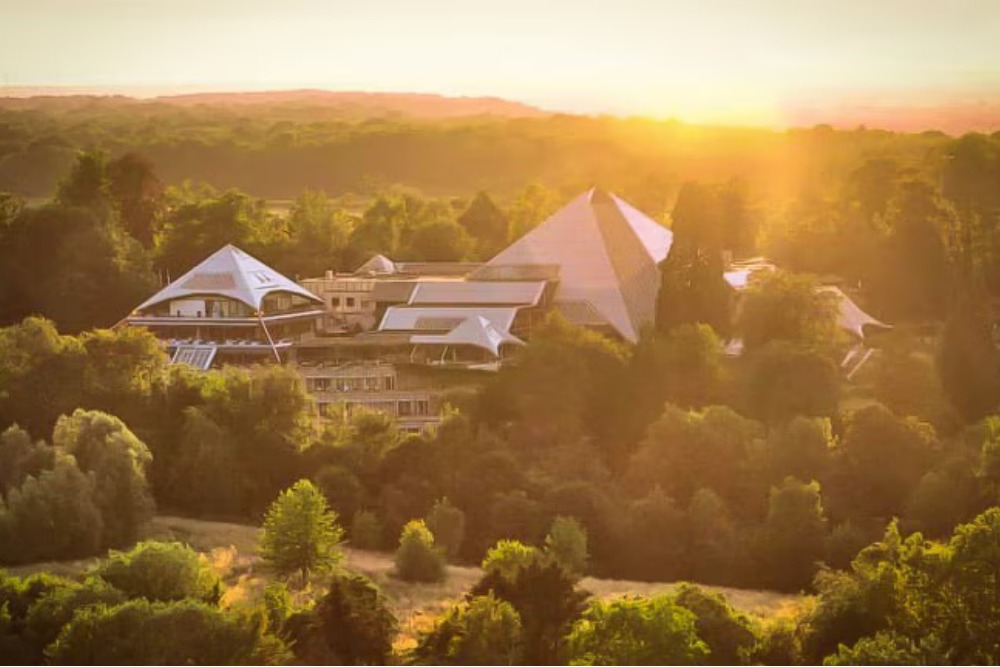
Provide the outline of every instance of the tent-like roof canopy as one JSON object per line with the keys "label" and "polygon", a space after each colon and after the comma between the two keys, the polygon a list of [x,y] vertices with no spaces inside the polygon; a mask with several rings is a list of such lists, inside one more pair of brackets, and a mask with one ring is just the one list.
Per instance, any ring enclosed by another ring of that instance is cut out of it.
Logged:
{"label": "tent-like roof canopy", "polygon": [[560,281],[555,301],[584,301],[627,340],[637,342],[640,328],[654,320],[657,295],[660,283],[658,264],[667,257],[673,238],[670,231],[616,196],[597,189],[591,189],[574,200],[488,262],[487,267],[511,265],[558,265]]}
{"label": "tent-like roof canopy", "polygon": [[890,326],[874,318],[865,312],[839,288],[835,286],[820,286],[817,291],[831,294],[836,298],[838,309],[838,325],[842,328],[862,339],[866,337],[864,329],[867,325],[883,329],[890,329]]}
{"label": "tent-like roof canopy", "polygon": [[162,302],[198,296],[220,296],[239,301],[258,311],[265,296],[275,292],[282,292],[297,295],[315,302],[322,303],[320,298],[250,255],[232,245],[227,244],[136,308],[140,311]]}
{"label": "tent-like roof canopy", "polygon": [[463,320],[447,333],[441,334],[413,334],[410,339],[411,344],[457,345],[469,345],[488,350],[495,356],[499,356],[500,346],[505,343],[516,344],[524,344],[520,339],[506,331],[498,329],[491,321],[480,315],[476,315]]}

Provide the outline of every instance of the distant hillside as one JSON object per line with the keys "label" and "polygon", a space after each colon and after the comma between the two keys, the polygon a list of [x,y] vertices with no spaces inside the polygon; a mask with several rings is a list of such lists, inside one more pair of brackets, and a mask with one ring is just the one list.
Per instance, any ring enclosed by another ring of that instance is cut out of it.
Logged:
{"label": "distant hillside", "polygon": [[[481,116],[512,118],[539,117],[549,115],[545,111],[528,105],[492,97],[450,97],[432,94],[400,93],[340,92],[318,90],[307,90],[189,94],[139,98],[117,95],[101,95],[82,90],[79,94],[58,94],[58,89],[32,90],[13,89],[7,97],[0,97],[0,107],[15,110],[39,110],[46,111],[77,110],[83,108],[144,107],[162,105],[193,107],[232,108],[266,107],[288,111],[310,112],[305,115],[356,118],[396,116],[426,119],[447,119]],[[35,96],[32,92],[44,93]]]}
{"label": "distant hillside", "polygon": [[183,105],[259,105],[322,106],[343,110],[375,114],[392,113],[421,118],[449,118],[488,115],[504,117],[537,117],[549,114],[539,109],[525,104],[492,97],[449,97],[433,94],[398,93],[338,92],[307,89],[303,90],[267,92],[219,93],[206,93],[158,97],[158,101]]}

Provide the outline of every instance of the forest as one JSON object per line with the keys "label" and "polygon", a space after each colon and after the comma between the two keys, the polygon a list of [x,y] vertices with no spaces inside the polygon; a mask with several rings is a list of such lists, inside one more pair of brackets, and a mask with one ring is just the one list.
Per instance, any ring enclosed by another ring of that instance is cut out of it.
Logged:
{"label": "forest", "polygon": [[[0,578],[0,660],[16,664],[961,664],[1000,661],[1000,358],[993,329],[1000,277],[1000,135],[905,135],[869,130],[731,130],[638,120],[576,117],[306,121],[281,108],[215,110],[97,103],[57,109],[0,109],[0,224],[0,563],[13,569]],[[672,227],[675,242],[663,265],[657,322],[632,346],[551,317],[517,358],[473,391],[454,392],[440,427],[410,436],[379,412],[318,420],[298,374],[280,365],[200,371],[170,364],[155,337],[141,329],[110,328],[160,284],[229,242],[293,277],[354,268],[376,251],[395,259],[486,259],[593,183],[613,190]],[[261,526],[257,558],[268,582],[250,595],[185,543],[148,539],[150,521],[164,514]],[[409,631],[376,583],[343,565],[347,548],[391,553],[398,580],[430,587],[458,567],[477,567],[480,577],[425,627]],[[895,326],[878,340],[879,355],[849,382],[839,368],[847,343],[836,325],[835,306],[815,286],[831,274],[856,291],[861,306]],[[749,289],[738,312],[722,280],[723,252],[770,258],[782,269]],[[713,590],[719,586],[801,594],[793,610],[767,619],[743,612]],[[689,583],[659,595],[604,598],[587,593],[584,575],[605,579]],[[88,560],[72,576],[32,568],[43,562]],[[746,348],[737,359],[724,354],[724,341],[738,332]]]}

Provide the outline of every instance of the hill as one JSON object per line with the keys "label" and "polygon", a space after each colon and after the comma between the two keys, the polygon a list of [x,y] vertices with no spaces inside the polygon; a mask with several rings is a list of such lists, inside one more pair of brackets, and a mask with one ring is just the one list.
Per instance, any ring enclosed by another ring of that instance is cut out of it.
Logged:
{"label": "hill", "polygon": [[54,113],[73,110],[130,108],[137,112],[149,111],[159,105],[232,109],[250,112],[255,107],[268,107],[269,111],[314,118],[367,118],[390,117],[429,119],[435,120],[487,116],[502,118],[543,117],[549,113],[526,104],[493,97],[451,97],[434,94],[325,91],[317,89],[247,92],[212,92],[157,96],[149,98],[88,93],[82,94],[60,94],[58,89],[39,90],[37,95],[24,95],[19,93],[37,92],[29,89],[8,90],[8,96],[0,97],[0,108],[15,110],[30,110]]}

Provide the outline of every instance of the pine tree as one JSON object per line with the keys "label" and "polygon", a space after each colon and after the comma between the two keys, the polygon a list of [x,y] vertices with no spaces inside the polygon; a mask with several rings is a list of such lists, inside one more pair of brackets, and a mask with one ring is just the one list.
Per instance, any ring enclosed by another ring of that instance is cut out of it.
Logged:
{"label": "pine tree", "polygon": [[260,554],[263,560],[280,574],[287,576],[295,572],[300,572],[304,584],[310,571],[327,569],[339,560],[341,553],[339,547],[344,532],[337,524],[337,514],[328,507],[325,497],[313,483],[307,480],[301,480],[290,488],[282,492],[269,508],[263,526],[260,547]]}

